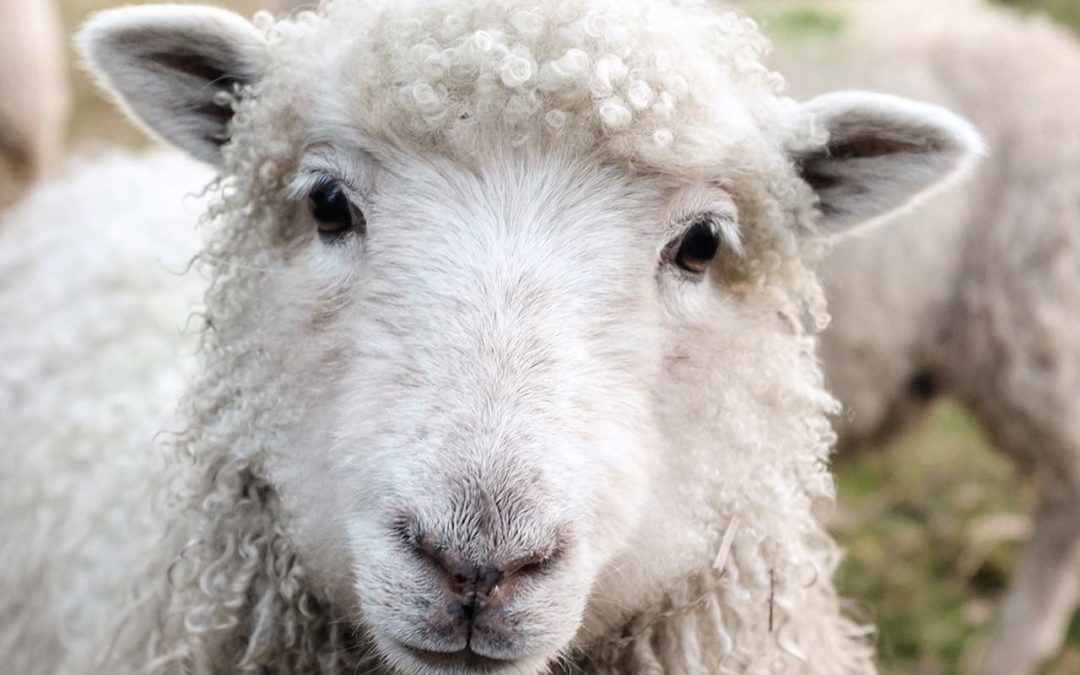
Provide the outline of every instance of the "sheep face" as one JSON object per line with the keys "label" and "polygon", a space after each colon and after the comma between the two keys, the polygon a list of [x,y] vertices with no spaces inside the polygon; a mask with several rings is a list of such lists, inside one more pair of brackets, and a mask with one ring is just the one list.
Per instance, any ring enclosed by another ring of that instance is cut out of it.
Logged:
{"label": "sheep face", "polygon": [[[845,228],[898,206],[956,171],[978,147],[970,128],[944,111],[880,96],[847,95],[799,106],[763,89],[748,103],[733,84],[715,106],[688,102],[682,131],[697,144],[679,145],[668,128],[638,133],[662,118],[683,119],[659,103],[638,116],[610,99],[608,65],[591,87],[540,85],[529,99],[542,107],[520,117],[503,115],[520,100],[503,92],[527,82],[529,73],[499,66],[474,82],[438,89],[454,110],[427,108],[427,88],[356,76],[356,63],[378,64],[387,77],[408,71],[411,54],[428,64],[432,40],[444,39],[472,60],[479,45],[439,31],[409,50],[382,38],[416,19],[363,33],[383,41],[380,53],[339,35],[353,4],[336,3],[339,22],[315,18],[292,38],[287,25],[268,36],[228,12],[177,7],[132,9],[104,15],[84,32],[85,51],[105,81],[139,119],[177,146],[220,166],[231,182],[222,206],[226,258],[214,321],[220,360],[245,390],[212,414],[259,426],[259,444],[244,457],[266,478],[316,596],[363,627],[385,659],[402,673],[539,673],[568,649],[621,625],[725,550],[738,552],[745,567],[735,581],[770,597],[807,587],[806,551],[824,539],[809,507],[831,489],[823,461],[831,437],[823,415],[833,404],[824,392],[801,316],[815,311],[817,284],[801,260],[811,232]],[[689,37],[710,54],[715,35],[690,29],[711,10],[664,2],[660,25],[684,25],[667,47]],[[313,54],[336,35],[343,49],[298,71],[272,56]],[[554,38],[535,45],[553,51],[548,74],[566,72],[565,47]],[[543,109],[546,95],[577,111],[575,123]],[[487,20],[515,3],[466,3]],[[732,70],[718,66],[697,81],[706,88]],[[786,134],[797,126],[819,129],[797,145]],[[771,579],[790,572],[802,580],[777,591]],[[484,72],[486,60],[456,70],[451,58],[445,73]],[[660,40],[642,18],[638,46]],[[736,539],[727,536],[740,517],[754,520]],[[236,84],[251,90],[231,117]],[[660,4],[627,3],[645,16]],[[424,127],[435,118],[454,120],[449,128]],[[395,116],[405,90],[410,109]]]}
{"label": "sheep face", "polygon": [[725,293],[702,269],[719,247],[734,251],[737,216],[731,199],[719,188],[682,189],[666,179],[636,176],[581,158],[508,153],[469,167],[375,147],[363,154],[316,153],[302,161],[294,185],[299,204],[290,228],[301,234],[297,251],[265,294],[283,344],[306,345],[283,356],[308,418],[273,455],[273,481],[291,507],[295,531],[312,574],[348,607],[355,602],[365,624],[390,657],[412,671],[447,659],[430,655],[470,650],[515,672],[538,670],[574,638],[596,578],[635,542],[644,515],[668,512],[666,489],[652,490],[663,456],[675,453],[654,400],[686,319],[725,299]]}

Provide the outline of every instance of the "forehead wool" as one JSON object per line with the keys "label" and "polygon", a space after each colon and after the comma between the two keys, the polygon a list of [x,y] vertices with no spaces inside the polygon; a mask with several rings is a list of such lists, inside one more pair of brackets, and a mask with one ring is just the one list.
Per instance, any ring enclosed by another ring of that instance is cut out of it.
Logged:
{"label": "forehead wool", "polygon": [[496,143],[562,145],[667,171],[692,172],[722,164],[777,159],[783,120],[791,102],[781,96],[784,81],[761,64],[768,45],[751,19],[692,0],[356,0],[333,0],[315,14],[305,14],[271,28],[273,66],[269,79],[303,77],[308,92],[306,110],[315,124],[349,125],[459,157]]}

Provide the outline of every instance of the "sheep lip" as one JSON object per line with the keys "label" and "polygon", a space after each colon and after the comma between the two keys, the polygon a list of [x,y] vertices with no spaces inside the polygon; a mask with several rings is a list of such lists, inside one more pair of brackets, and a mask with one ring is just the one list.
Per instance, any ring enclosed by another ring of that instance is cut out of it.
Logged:
{"label": "sheep lip", "polygon": [[513,664],[513,661],[493,658],[481,655],[468,648],[454,652],[440,652],[415,648],[403,644],[402,647],[413,657],[430,666],[464,668],[477,672],[493,672],[501,670]]}

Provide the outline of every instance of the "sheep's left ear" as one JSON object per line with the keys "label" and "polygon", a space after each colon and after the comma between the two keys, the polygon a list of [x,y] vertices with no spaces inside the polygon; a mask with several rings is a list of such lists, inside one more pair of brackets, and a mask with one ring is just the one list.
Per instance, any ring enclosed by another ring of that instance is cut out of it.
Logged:
{"label": "sheep's left ear", "polygon": [[822,96],[800,106],[797,114],[817,132],[827,134],[828,141],[810,152],[794,152],[795,162],[802,176],[818,195],[822,214],[821,231],[827,235],[842,232],[856,226],[882,218],[916,201],[967,172],[983,152],[983,143],[979,134],[967,121],[943,108],[887,95],[859,92],[844,92]]}
{"label": "sheep's left ear", "polygon": [[89,68],[129,115],[147,129],[197,158],[215,165],[221,163],[221,148],[228,140],[228,127],[234,113],[228,97],[240,85],[252,84],[262,76],[267,58],[265,37],[250,22],[231,12],[211,7],[171,5],[124,7],[94,15],[80,33],[78,42]]}

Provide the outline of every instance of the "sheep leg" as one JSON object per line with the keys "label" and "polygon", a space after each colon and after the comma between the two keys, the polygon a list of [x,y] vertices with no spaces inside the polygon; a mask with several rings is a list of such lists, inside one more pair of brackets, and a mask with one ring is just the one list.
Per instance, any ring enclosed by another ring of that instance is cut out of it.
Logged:
{"label": "sheep leg", "polygon": [[1023,553],[1017,573],[1002,603],[998,624],[983,661],[982,675],[1024,675],[1035,672],[1040,664],[1057,653],[1064,638],[1073,612],[1080,597],[1080,494],[1074,489],[1065,489],[1058,481],[1052,490],[1045,484],[1050,481],[1040,481],[1042,502],[1034,517],[1032,535]]}

